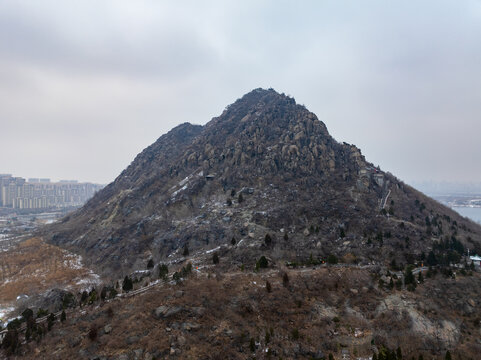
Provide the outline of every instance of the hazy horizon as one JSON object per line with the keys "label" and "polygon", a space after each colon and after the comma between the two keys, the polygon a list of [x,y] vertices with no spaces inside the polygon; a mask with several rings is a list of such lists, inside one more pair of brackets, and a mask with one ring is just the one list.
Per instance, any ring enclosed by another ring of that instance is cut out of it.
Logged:
{"label": "hazy horizon", "polygon": [[3,2],[0,17],[0,115],[3,124],[0,133],[0,172],[25,177],[48,177],[54,180],[69,179],[106,184],[114,180],[139,152],[176,125],[185,122],[204,124],[222,112],[225,107],[255,87],[272,88],[290,95],[317,115],[337,141],[356,144],[369,161],[410,184],[428,181],[471,183],[481,183],[481,148],[479,144],[481,104],[481,0],[455,2],[445,1],[394,2],[370,1],[359,3],[343,1],[305,1],[300,4],[283,1],[203,2],[160,3],[152,1],[85,1],[81,3],[13,1]]}

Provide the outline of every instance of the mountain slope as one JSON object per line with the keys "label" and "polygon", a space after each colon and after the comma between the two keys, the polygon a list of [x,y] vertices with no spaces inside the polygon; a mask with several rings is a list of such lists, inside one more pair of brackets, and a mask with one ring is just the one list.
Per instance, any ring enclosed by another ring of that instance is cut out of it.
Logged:
{"label": "mountain slope", "polygon": [[389,173],[384,173],[366,161],[359,149],[352,145],[336,142],[329,134],[325,125],[313,114],[290,98],[273,90],[256,89],[241,98],[204,126],[185,124],[176,127],[142,152],[116,180],[101,191],[81,209],[45,230],[44,236],[50,241],[84,255],[86,261],[107,275],[143,268],[150,257],[157,261],[182,259],[183,249],[188,248],[191,253],[233,243],[220,249],[221,254],[239,264],[254,262],[262,252],[274,260],[302,261],[311,257],[324,259],[330,254],[344,257],[346,261],[406,264],[424,260],[432,250],[436,262],[456,261],[466,247],[479,252],[481,248],[481,227],[404,184]]}

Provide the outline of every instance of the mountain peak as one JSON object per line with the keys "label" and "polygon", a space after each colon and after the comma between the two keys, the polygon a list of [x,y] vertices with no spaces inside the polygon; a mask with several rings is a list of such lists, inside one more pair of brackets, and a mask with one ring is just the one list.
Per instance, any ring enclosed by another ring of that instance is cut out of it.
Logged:
{"label": "mountain peak", "polygon": [[216,134],[220,133],[226,136],[232,133],[249,133],[258,129],[263,129],[263,132],[269,133],[273,136],[280,136],[285,137],[285,132],[294,131],[298,134],[303,130],[310,132],[314,128],[324,136],[329,136],[327,129],[323,123],[317,119],[316,115],[308,111],[304,106],[296,104],[295,99],[284,94],[278,93],[273,88],[267,89],[257,88],[244,95],[233,103],[227,106],[223,113],[218,117],[213,118],[206,126],[204,132],[212,131]]}
{"label": "mountain peak", "polygon": [[295,106],[296,104],[295,99],[288,96],[283,93],[279,93],[272,88],[266,89],[260,88],[256,88],[242,96],[241,98],[237,100],[232,104],[227,107],[227,109],[234,108],[248,108],[253,109],[258,108],[262,106],[269,105],[288,105]]}
{"label": "mountain peak", "polygon": [[282,93],[277,92],[276,90],[272,88],[266,89],[260,88],[256,88],[245,94],[241,99],[241,100],[249,98],[262,100],[260,99],[271,99],[269,100],[278,99],[289,99],[294,100],[294,99]]}
{"label": "mountain peak", "polygon": [[[355,146],[335,141],[315,115],[289,97],[273,90],[253,89],[204,126],[181,124],[147,147],[114,182],[97,193],[83,208],[45,229],[45,238],[82,255],[83,263],[115,282],[128,274],[144,285],[164,274],[166,264],[176,282],[193,270],[192,281],[185,280],[182,292],[170,280],[143,288],[154,291],[138,297],[142,304],[132,308],[133,300],[126,301],[129,316],[116,310],[117,318],[131,319],[139,314],[154,314],[157,319],[145,324],[191,321],[193,315],[200,331],[191,331],[183,326],[171,326],[173,341],[163,341],[161,357],[179,345],[180,358],[207,358],[226,338],[225,349],[238,348],[244,352],[223,358],[244,358],[248,350],[243,334],[257,334],[279,319],[284,324],[270,343],[289,358],[323,358],[323,352],[310,352],[313,343],[300,345],[302,338],[290,341],[292,329],[333,341],[321,349],[335,349],[341,338],[332,337],[338,315],[342,325],[362,327],[361,337],[346,331],[340,335],[361,351],[370,351],[373,341],[381,348],[402,346],[410,351],[434,352],[451,346],[468,331],[475,333],[479,324],[459,321],[476,313],[476,300],[481,292],[478,277],[468,277],[464,268],[454,280],[449,263],[463,265],[465,249],[481,254],[481,227],[369,164]],[[210,336],[208,352],[195,354],[180,344],[180,333],[192,344],[193,335],[199,334],[197,351],[206,345],[205,329],[211,329],[217,317],[213,311],[227,315],[226,329],[231,327],[238,332],[230,337],[219,331],[219,337]],[[423,285],[421,271],[438,264],[443,266],[441,272],[446,278],[429,269],[429,280]],[[166,312],[173,306],[182,310],[167,320]],[[448,293],[449,301],[429,303],[426,299],[445,299],[440,293]],[[145,337],[145,327],[141,323],[135,333]],[[119,338],[115,345],[125,342],[125,334],[118,330]],[[196,311],[201,306],[211,313],[207,317]],[[276,320],[271,317],[273,304],[279,309]],[[401,319],[400,326],[392,327],[392,318]],[[390,304],[405,304],[394,313]],[[239,314],[249,318],[239,327]],[[156,336],[165,340],[164,326]],[[419,272],[419,282],[413,277],[415,267]],[[314,320],[314,326],[299,327]],[[335,268],[325,265],[339,262]],[[290,268],[302,264],[299,271]],[[258,316],[263,308],[267,316]],[[466,340],[475,342],[474,334]],[[403,291],[403,280],[409,292]],[[264,344],[256,353],[264,352]],[[146,271],[150,264],[159,264]]]}
{"label": "mountain peak", "polygon": [[[451,230],[431,227],[425,230],[427,213],[439,224],[440,219],[454,219],[465,228],[456,229],[465,243],[469,234],[471,241],[479,243],[481,232],[479,228],[407,186],[391,175],[381,172],[368,162],[355,146],[339,143],[330,136],[324,124],[312,113],[293,99],[272,89],[254,89],[227,107],[223,113],[203,126],[184,124],[178,126],[147,147],[115,181],[100,192],[80,210],[53,228],[53,242],[70,246],[80,250],[90,262],[109,271],[113,269],[135,269],[151,257],[158,261],[177,256],[178,250],[186,246],[193,250],[222,245],[234,238],[242,240],[244,245],[233,250],[232,257],[242,257],[256,249],[264,249],[261,241],[268,232],[280,238],[284,236],[282,229],[289,232],[289,241],[276,248],[276,257],[291,258],[293,249],[298,249],[295,256],[308,256],[310,252],[322,256],[331,253],[341,256],[352,253],[361,261],[385,261],[388,253],[397,253],[396,263],[406,264],[422,252],[428,253],[433,246],[431,239]],[[381,242],[382,251],[365,245],[367,235],[371,242],[380,233],[390,233],[389,241]],[[399,239],[411,238],[409,253],[398,253]],[[420,202],[424,209],[415,208]]]}

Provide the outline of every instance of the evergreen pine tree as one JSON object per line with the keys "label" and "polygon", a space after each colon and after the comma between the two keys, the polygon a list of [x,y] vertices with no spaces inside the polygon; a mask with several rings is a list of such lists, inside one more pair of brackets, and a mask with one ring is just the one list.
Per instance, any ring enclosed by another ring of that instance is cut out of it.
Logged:
{"label": "evergreen pine tree", "polygon": [[396,354],[397,360],[402,360],[403,356],[402,358],[402,352],[400,347],[398,347],[396,351]]}
{"label": "evergreen pine tree", "polygon": [[52,313],[51,312],[47,319],[48,332],[49,331],[52,329],[55,319],[55,315]]}
{"label": "evergreen pine tree", "polygon": [[133,283],[131,279],[127,276],[126,275],[123,281],[122,288],[122,289],[127,292],[133,289]]}
{"label": "evergreen pine tree", "polygon": [[452,358],[449,350],[447,350],[445,356],[445,360],[452,360]]}

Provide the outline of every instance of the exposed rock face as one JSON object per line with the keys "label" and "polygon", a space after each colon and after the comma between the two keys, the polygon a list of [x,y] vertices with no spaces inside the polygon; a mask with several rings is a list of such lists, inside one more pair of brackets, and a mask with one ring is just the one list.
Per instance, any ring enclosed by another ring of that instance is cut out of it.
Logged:
{"label": "exposed rock face", "polygon": [[459,326],[452,321],[444,319],[431,319],[417,310],[417,305],[415,301],[411,300],[403,299],[397,294],[386,297],[378,307],[376,311],[380,314],[390,311],[394,315],[397,320],[401,320],[403,313],[407,313],[410,323],[411,331],[417,335],[433,342],[438,342],[441,348],[450,348],[456,345],[459,340],[460,334]]}
{"label": "exposed rock face", "polygon": [[[181,256],[182,249],[187,245],[191,253],[229,243],[234,237],[237,244],[229,256],[243,262],[252,260],[260,250],[270,252],[271,258],[288,258],[323,257],[330,253],[364,262],[390,260],[394,257],[400,265],[428,253],[435,241],[455,233],[460,242],[473,248],[480,247],[480,227],[466,220],[370,164],[355,146],[336,142],[329,134],[324,124],[313,114],[290,98],[273,90],[256,89],[226,108],[222,114],[203,126],[183,124],[175,128],[144,150],[116,180],[101,191],[81,209],[48,229],[46,235],[51,241],[85,255],[85,260],[106,274],[145,267],[146,259],[153,257],[155,261]],[[268,243],[263,239],[268,232],[272,240]]]}

